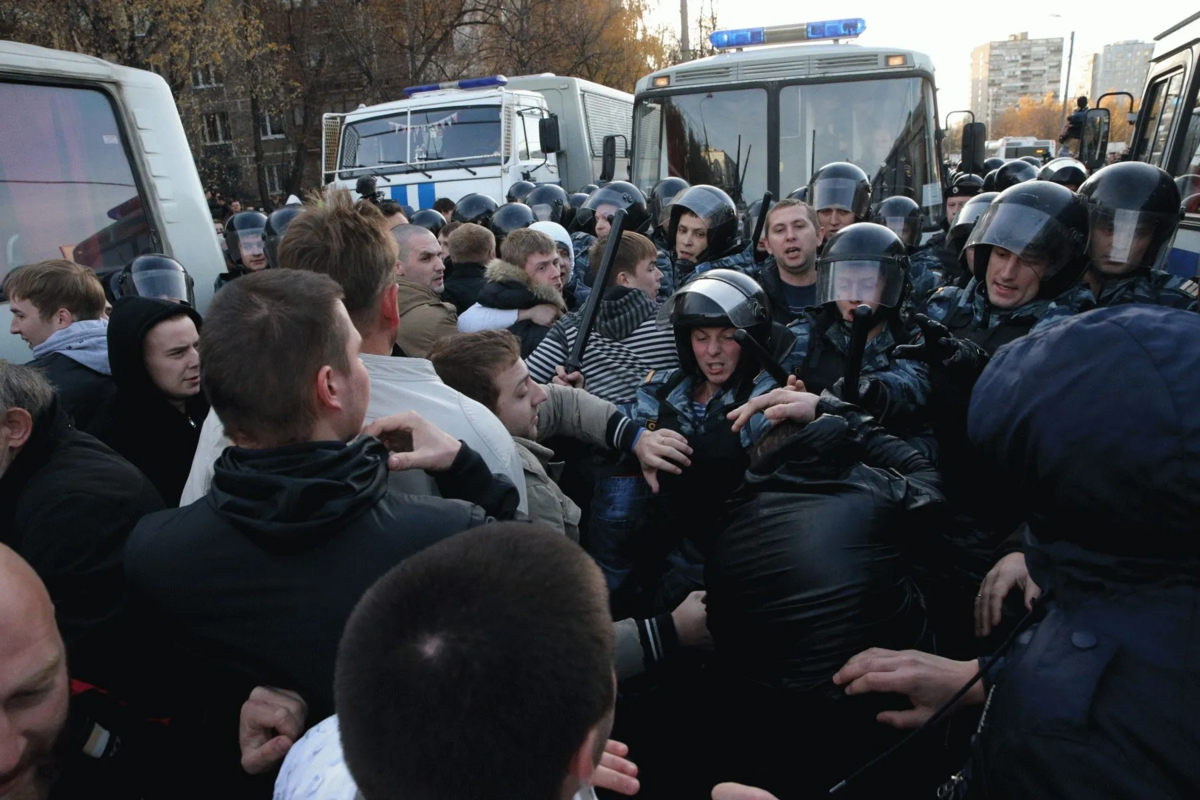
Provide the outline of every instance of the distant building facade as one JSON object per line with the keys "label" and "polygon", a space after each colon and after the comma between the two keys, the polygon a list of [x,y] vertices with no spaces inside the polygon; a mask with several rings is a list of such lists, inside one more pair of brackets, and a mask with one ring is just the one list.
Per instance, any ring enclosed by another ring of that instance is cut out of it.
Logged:
{"label": "distant building facade", "polygon": [[972,53],[971,68],[971,107],[978,119],[993,128],[995,119],[1006,110],[1017,106],[1021,97],[1042,98],[1048,93],[1058,94],[1062,75],[1063,38],[1029,39],[1025,32],[1009,36],[1007,40],[989,42],[975,48]]}
{"label": "distant building facade", "polygon": [[1115,43],[1104,46],[1101,53],[1096,54],[1090,82],[1090,98],[1094,99],[1108,92],[1125,91],[1140,99],[1149,70],[1154,48],[1154,43],[1130,40]]}

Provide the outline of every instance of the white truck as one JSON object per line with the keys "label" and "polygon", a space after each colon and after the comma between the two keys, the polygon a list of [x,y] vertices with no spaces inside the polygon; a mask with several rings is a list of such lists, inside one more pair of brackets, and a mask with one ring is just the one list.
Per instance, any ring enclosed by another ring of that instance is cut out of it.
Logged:
{"label": "white truck", "polygon": [[[0,230],[0,280],[16,267],[48,259],[68,259],[102,273],[122,267],[138,255],[157,251],[179,260],[194,278],[197,306],[202,313],[207,307],[215,278],[224,270],[224,261],[192,155],[168,85],[159,75],[120,66],[89,56],[0,40]],[[32,359],[28,348],[18,336],[7,334],[12,321],[9,303],[0,294],[0,357],[20,364]]]}
{"label": "white truck", "polygon": [[632,115],[632,95],[581,79],[545,74],[508,78],[496,76],[407,88],[405,99],[323,116],[323,182],[354,190],[360,177],[375,176],[384,195],[416,209],[430,208],[439,196],[456,201],[469,193],[480,193],[502,202],[511,186],[520,180],[559,184],[568,192],[628,171],[628,158],[618,159],[615,154],[628,152]]}

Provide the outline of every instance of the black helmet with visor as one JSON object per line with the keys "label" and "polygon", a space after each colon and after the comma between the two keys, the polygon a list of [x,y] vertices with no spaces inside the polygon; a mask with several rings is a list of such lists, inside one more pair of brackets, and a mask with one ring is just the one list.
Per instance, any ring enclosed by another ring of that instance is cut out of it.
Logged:
{"label": "black helmet with visor", "polygon": [[1081,185],[1079,192],[1087,208],[1089,225],[1089,253],[1092,268],[1104,276],[1117,277],[1143,269],[1161,269],[1165,263],[1181,219],[1181,199],[1177,183],[1166,171],[1144,162],[1130,161],[1107,166],[1099,170]]}
{"label": "black helmet with visor", "polygon": [[[710,327],[742,329],[767,351],[771,352],[772,326],[769,301],[764,289],[748,275],[732,270],[716,269],[703,273],[677,290],[658,311],[657,326],[660,330],[674,329],[677,352],[683,371],[694,376],[700,372],[691,347],[691,329]],[[754,375],[762,368],[747,350],[743,350],[737,373]]]}

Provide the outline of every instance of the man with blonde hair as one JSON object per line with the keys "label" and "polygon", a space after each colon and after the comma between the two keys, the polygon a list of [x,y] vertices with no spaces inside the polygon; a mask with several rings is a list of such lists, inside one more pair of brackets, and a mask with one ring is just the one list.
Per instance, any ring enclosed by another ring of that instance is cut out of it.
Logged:
{"label": "man with blonde hair", "polygon": [[4,293],[9,302],[13,320],[9,332],[21,337],[33,351],[34,359],[30,365],[41,369],[57,392],[60,403],[77,427],[105,439],[109,438],[108,412],[115,400],[116,387],[111,377],[107,340],[106,298],[101,283],[91,270],[69,261],[56,259],[23,266],[10,273],[4,283]]}

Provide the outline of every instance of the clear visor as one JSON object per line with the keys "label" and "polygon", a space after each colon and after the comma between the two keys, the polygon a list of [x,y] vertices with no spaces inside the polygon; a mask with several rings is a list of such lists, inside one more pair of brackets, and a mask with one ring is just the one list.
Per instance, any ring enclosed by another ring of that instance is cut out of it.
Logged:
{"label": "clear visor", "polygon": [[176,302],[190,302],[190,297],[186,279],[184,274],[175,270],[146,270],[132,273],[132,280],[138,296],[170,300]]}
{"label": "clear visor", "polygon": [[1160,232],[1169,229],[1176,219],[1164,214],[1131,209],[1109,209],[1092,207],[1090,211],[1090,237],[1089,254],[1093,262],[1102,269],[1106,266],[1115,267],[1124,266],[1134,268],[1151,267],[1157,264],[1162,246],[1171,244],[1169,238],[1161,236]]}
{"label": "clear visor", "polygon": [[1067,228],[1048,214],[1032,207],[1007,203],[1000,204],[992,203],[981,216],[966,243],[967,246],[989,245],[1010,251],[1027,263],[1043,265],[1042,281],[1052,277],[1063,268],[1074,254],[1075,239]]}
{"label": "clear visor", "polygon": [[898,304],[903,286],[903,269],[896,261],[846,260],[819,263],[816,290],[816,301],[818,305],[839,301],[851,302],[856,305],[864,303],[893,308]]}
{"label": "clear visor", "polygon": [[535,220],[540,221],[553,221],[553,212],[554,206],[550,204],[543,204],[539,203],[531,206],[530,207]]}
{"label": "clear visor", "polygon": [[239,246],[243,254],[262,254],[264,251],[264,229],[260,228],[246,229],[237,231],[237,235]]}
{"label": "clear visor", "polygon": [[699,279],[677,291],[659,309],[656,320],[659,331],[672,329],[674,316],[712,317],[715,326],[729,325],[740,328],[752,326],[759,318],[758,303],[724,281],[713,279],[707,280]]}
{"label": "clear visor", "polygon": [[825,178],[817,180],[812,188],[809,204],[816,210],[839,209],[850,211],[856,215],[860,213],[867,191],[858,181],[844,178]]}
{"label": "clear visor", "polygon": [[677,207],[681,208],[681,213],[690,213],[706,221],[712,228],[736,215],[736,210],[732,211],[725,201],[714,193],[703,192],[699,191],[691,192],[684,191],[676,196],[666,210],[666,221],[669,222],[671,210]]}
{"label": "clear visor", "polygon": [[636,202],[636,198],[631,194],[606,186],[599,189],[592,193],[584,203],[583,208],[599,211],[602,206],[612,206],[603,210],[611,215],[617,209],[627,209]]}
{"label": "clear visor", "polygon": [[907,246],[911,246],[915,243],[914,239],[919,237],[919,230],[916,221],[906,216],[887,216],[876,220],[894,232]]}

